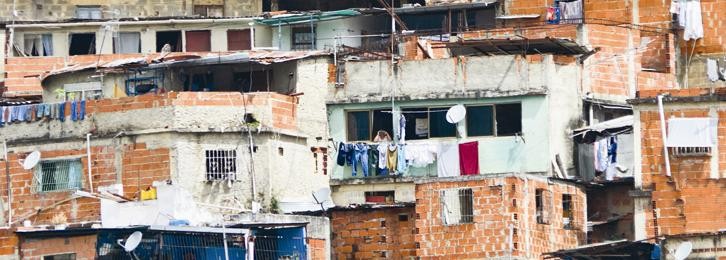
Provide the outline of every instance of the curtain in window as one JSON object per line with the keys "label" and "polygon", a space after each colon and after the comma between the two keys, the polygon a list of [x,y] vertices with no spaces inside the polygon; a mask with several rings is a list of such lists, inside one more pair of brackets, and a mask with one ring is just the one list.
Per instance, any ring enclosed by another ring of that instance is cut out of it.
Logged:
{"label": "curtain in window", "polygon": [[42,44],[44,52],[43,56],[52,56],[53,54],[52,37],[53,36],[49,34],[46,34],[42,35]]}
{"label": "curtain in window", "polygon": [[35,37],[26,35],[24,39],[24,47],[23,51],[26,55],[31,56],[32,56],[32,52],[34,45],[34,41]]}
{"label": "curtain in window", "polygon": [[[72,188],[80,188],[81,186],[81,177],[82,167],[80,161],[72,161],[74,162],[70,162],[68,176],[68,180],[67,187],[65,187],[69,189]],[[57,183],[62,183],[58,181]]]}
{"label": "curtain in window", "polygon": [[129,53],[140,53],[140,34],[133,32],[123,33],[119,33],[116,43],[116,53],[122,53],[120,54]]}

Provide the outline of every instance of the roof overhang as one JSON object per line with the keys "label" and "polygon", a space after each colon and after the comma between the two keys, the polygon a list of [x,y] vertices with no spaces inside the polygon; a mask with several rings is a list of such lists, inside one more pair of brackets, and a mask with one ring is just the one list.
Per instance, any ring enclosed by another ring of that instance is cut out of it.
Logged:
{"label": "roof overhang", "polygon": [[550,54],[573,55],[579,55],[586,54],[590,51],[584,46],[580,45],[572,40],[568,39],[545,37],[546,38],[530,39],[526,38],[514,39],[509,38],[505,39],[477,39],[443,43],[434,48],[448,48],[455,52],[466,52],[479,53],[487,55],[511,55],[534,54]]}

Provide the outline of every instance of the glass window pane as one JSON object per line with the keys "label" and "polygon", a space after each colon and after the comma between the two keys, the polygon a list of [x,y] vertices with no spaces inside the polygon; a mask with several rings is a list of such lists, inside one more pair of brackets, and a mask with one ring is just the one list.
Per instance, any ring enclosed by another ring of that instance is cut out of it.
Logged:
{"label": "glass window pane", "polygon": [[468,136],[490,136],[494,135],[493,118],[493,106],[476,106],[474,107],[467,107],[467,132]]}
{"label": "glass window pane", "polygon": [[522,125],[521,121],[522,117],[521,112],[521,104],[517,103],[518,104],[507,104],[497,105],[496,108],[497,136],[502,136],[513,135],[522,132]]}
{"label": "glass window pane", "polygon": [[427,139],[429,134],[428,108],[410,108],[408,109],[403,109],[404,115],[406,119],[406,127],[405,131],[407,140],[412,140]]}
{"label": "glass window pane", "polygon": [[430,137],[456,137],[456,125],[449,123],[446,119],[446,108],[433,108],[429,110],[434,110],[437,112],[430,112],[429,115],[430,118],[429,123],[430,133]]}
{"label": "glass window pane", "polygon": [[358,111],[354,112],[348,112],[347,119],[347,125],[348,141],[366,141],[370,139],[370,120],[369,122],[370,114],[368,111]]}

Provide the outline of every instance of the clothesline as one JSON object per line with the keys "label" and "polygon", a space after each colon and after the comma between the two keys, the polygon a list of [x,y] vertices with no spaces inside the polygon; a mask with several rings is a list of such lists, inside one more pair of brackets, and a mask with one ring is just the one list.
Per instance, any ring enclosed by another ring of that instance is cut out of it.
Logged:
{"label": "clothesline", "polygon": [[[425,113],[436,112],[448,112],[448,109],[444,109],[446,110],[424,110],[406,111],[400,111],[400,113],[405,114]],[[388,110],[380,111],[380,112],[387,113],[393,113],[392,111]]]}

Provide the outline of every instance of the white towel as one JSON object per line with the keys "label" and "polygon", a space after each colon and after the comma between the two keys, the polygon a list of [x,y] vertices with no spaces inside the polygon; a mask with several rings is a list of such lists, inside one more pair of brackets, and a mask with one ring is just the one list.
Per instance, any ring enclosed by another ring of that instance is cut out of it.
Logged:
{"label": "white towel", "polygon": [[717,144],[717,133],[718,119],[714,118],[672,118],[668,120],[668,130],[667,141],[666,143],[668,147],[712,147]]}
{"label": "white towel", "polygon": [[684,26],[684,40],[694,40],[698,39],[703,38],[704,34],[700,1],[696,0],[691,1],[686,1],[685,6],[681,5],[681,16],[679,16],[679,22],[682,18],[684,21],[680,23]]}
{"label": "white towel", "polygon": [[712,82],[719,80],[719,70],[717,62],[715,59],[710,59],[709,57],[706,62],[706,70],[708,79]]}
{"label": "white towel", "polygon": [[454,143],[455,144],[443,144],[439,147],[439,151],[437,154],[437,167],[438,177],[447,177],[460,176],[460,166],[459,157],[458,144]]}

